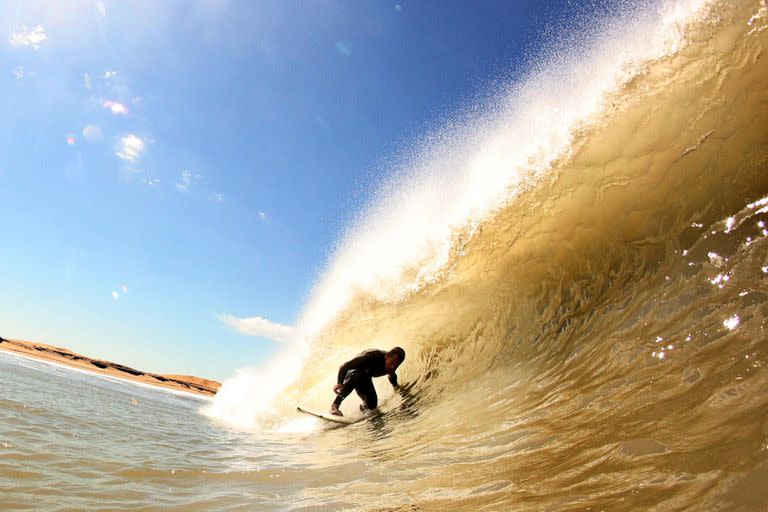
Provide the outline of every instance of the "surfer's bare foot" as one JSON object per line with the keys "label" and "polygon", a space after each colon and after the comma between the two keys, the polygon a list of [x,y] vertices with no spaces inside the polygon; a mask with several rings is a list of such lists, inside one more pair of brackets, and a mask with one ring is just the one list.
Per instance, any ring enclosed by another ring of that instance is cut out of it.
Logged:
{"label": "surfer's bare foot", "polygon": [[338,406],[334,403],[331,405],[330,412],[333,415],[339,416],[343,416],[343,415]]}

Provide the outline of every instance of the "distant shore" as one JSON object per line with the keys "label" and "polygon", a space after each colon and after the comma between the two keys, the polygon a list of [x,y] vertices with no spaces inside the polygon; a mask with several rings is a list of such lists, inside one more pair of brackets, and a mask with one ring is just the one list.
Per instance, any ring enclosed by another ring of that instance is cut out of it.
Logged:
{"label": "distant shore", "polygon": [[0,351],[21,355],[44,361],[52,362],[93,373],[141,383],[157,387],[196,394],[210,397],[214,396],[221,386],[219,382],[198,377],[183,375],[163,375],[145,372],[109,361],[94,359],[72,352],[67,349],[41,343],[26,341],[6,339],[0,337]]}

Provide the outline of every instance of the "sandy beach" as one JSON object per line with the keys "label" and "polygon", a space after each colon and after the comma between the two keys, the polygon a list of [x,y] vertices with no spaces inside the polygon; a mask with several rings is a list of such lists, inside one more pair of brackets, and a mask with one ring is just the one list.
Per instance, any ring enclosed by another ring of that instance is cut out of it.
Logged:
{"label": "sandy beach", "polygon": [[149,385],[211,397],[215,395],[221,385],[219,382],[194,376],[180,375],[163,375],[146,372],[113,362],[95,359],[73,352],[67,349],[46,344],[26,341],[0,338],[0,350],[41,360],[61,364],[93,373],[141,383]]}

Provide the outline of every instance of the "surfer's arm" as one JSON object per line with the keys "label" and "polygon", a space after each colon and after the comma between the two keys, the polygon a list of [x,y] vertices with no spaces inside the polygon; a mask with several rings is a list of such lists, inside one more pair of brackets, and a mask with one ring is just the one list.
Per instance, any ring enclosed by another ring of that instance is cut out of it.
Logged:
{"label": "surfer's arm", "polygon": [[348,361],[341,366],[338,373],[337,380],[337,384],[343,384],[344,379],[348,371],[353,370],[360,370],[365,368],[371,358],[368,353],[364,353]]}
{"label": "surfer's arm", "polygon": [[349,367],[350,362],[347,362],[340,367],[339,370],[337,378],[337,385],[342,385],[343,381],[344,378],[347,372],[350,368]]}
{"label": "surfer's arm", "polygon": [[388,379],[393,388],[397,388],[399,387],[398,380],[396,373],[392,372],[394,373],[388,374]]}

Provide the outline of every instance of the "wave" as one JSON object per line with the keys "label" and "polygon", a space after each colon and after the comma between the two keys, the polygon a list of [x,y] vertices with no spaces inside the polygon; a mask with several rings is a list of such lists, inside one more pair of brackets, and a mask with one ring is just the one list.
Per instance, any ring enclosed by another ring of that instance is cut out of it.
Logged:
{"label": "wave", "polygon": [[[296,403],[325,409],[333,398],[330,390],[338,365],[364,348],[402,345],[409,354],[400,372],[407,389],[394,397],[385,382],[379,390],[398,422],[398,447],[417,458],[428,442],[466,448],[463,488],[481,488],[495,478],[511,478],[507,457],[518,456],[532,477],[553,474],[588,476],[591,463],[582,454],[619,453],[619,468],[638,484],[650,485],[645,472],[635,473],[631,456],[659,458],[641,467],[722,469],[761,434],[746,436],[708,465],[705,454],[725,438],[729,427],[765,408],[765,399],[743,397],[768,381],[760,365],[747,373],[741,362],[768,361],[762,328],[765,317],[765,197],[768,193],[768,129],[765,2],[690,2],[650,6],[606,21],[568,50],[544,51],[524,77],[413,146],[344,235],[325,272],[314,289],[298,325],[298,338],[264,368],[242,371],[224,385],[206,414],[252,428],[274,428],[287,422]],[[685,428],[690,428],[687,457],[677,437]],[[506,486],[487,494],[511,500]],[[726,413],[736,396],[743,400],[740,410]],[[578,452],[566,434],[582,442]],[[734,375],[742,375],[742,384],[732,387]],[[685,418],[672,419],[672,408]],[[541,462],[544,449],[552,461]],[[744,459],[757,465],[758,455]],[[700,422],[689,424],[686,413]]]}

